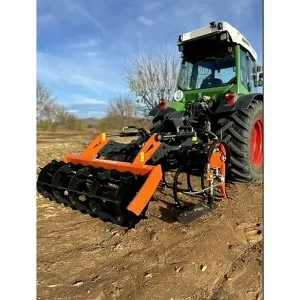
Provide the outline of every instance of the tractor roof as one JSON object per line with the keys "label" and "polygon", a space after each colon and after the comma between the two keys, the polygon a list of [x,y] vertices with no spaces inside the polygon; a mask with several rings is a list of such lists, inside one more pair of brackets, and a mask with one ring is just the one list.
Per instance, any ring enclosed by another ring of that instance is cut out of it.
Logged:
{"label": "tractor roof", "polygon": [[252,47],[248,40],[235,28],[228,23],[226,22],[211,22],[209,26],[203,27],[184,34],[180,35],[179,39],[179,43],[182,43],[202,37],[212,35],[223,32],[228,32],[229,35],[233,42],[242,46],[247,50],[249,51],[249,52],[256,61],[257,59],[257,55],[255,51]]}

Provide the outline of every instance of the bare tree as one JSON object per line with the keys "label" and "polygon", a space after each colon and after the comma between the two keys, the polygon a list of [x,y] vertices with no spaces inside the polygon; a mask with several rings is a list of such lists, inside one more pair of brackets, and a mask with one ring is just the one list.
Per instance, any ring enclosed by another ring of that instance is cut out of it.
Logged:
{"label": "bare tree", "polygon": [[57,114],[57,106],[58,106],[55,102],[55,98],[52,97],[51,92],[46,85],[39,81],[37,82],[36,91],[36,95],[37,107],[36,105],[37,112],[36,110],[37,115],[36,116],[38,121],[43,120],[45,120],[51,123],[52,123],[56,120]]}
{"label": "bare tree", "polygon": [[176,87],[177,73],[179,65],[179,59],[175,52],[170,50],[165,46],[158,55],[148,54],[141,54],[137,53],[130,61],[128,66],[124,68],[123,76],[128,85],[131,92],[138,98],[139,108],[145,113],[146,113],[158,104],[159,99],[163,98],[169,101],[172,101],[172,97],[174,90]]}
{"label": "bare tree", "polygon": [[74,115],[67,111],[66,111],[64,107],[56,105],[56,121],[57,126],[61,127],[74,128],[76,127],[76,122],[78,122],[78,118]]}
{"label": "bare tree", "polygon": [[107,112],[107,116],[110,117],[116,117],[118,116],[124,118],[133,118],[137,116],[137,106],[136,104],[129,95],[119,95],[119,96],[112,100],[109,105]]}
{"label": "bare tree", "polygon": [[66,110],[64,106],[58,104],[52,94],[49,88],[42,82],[38,81],[36,88],[36,102],[37,100],[36,109],[36,114],[37,122],[42,122],[46,126],[52,126],[56,127],[57,126],[72,129],[74,129],[80,125],[80,122],[76,116],[70,113]]}

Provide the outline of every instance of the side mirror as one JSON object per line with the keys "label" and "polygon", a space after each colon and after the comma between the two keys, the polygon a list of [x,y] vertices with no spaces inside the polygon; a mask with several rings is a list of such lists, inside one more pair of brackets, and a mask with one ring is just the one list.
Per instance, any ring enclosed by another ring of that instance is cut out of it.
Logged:
{"label": "side mirror", "polygon": [[253,70],[255,74],[253,75],[254,77],[254,85],[255,87],[259,87],[263,85],[263,67],[258,65],[254,67]]}
{"label": "side mirror", "polygon": [[256,71],[257,73],[261,73],[263,71],[263,67],[261,66],[256,66]]}
{"label": "side mirror", "polygon": [[254,87],[258,87],[263,86],[263,79],[260,78],[259,80],[255,80],[254,83]]}

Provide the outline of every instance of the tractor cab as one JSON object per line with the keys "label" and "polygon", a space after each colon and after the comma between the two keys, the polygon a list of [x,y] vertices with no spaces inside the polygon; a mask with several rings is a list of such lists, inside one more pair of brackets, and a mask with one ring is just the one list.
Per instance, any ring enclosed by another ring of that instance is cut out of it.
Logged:
{"label": "tractor cab", "polygon": [[210,56],[204,54],[195,56],[187,55],[183,58],[179,75],[178,82],[178,88],[184,91],[203,89],[212,88],[229,85],[237,82],[236,71],[236,63],[233,48],[229,47],[221,53],[219,52],[214,53],[210,53]]}
{"label": "tractor cab", "polygon": [[257,55],[251,45],[242,34],[226,22],[213,22],[208,26],[180,35],[178,41],[178,47],[182,57],[182,60],[177,83],[177,88],[182,96],[182,99],[174,97],[174,101],[179,101],[184,100],[188,102],[196,99],[199,93],[208,96],[213,96],[217,99],[223,97],[226,92],[230,90],[238,95],[245,95],[254,92],[257,87],[262,85],[262,76],[258,74],[262,69],[256,65]]}

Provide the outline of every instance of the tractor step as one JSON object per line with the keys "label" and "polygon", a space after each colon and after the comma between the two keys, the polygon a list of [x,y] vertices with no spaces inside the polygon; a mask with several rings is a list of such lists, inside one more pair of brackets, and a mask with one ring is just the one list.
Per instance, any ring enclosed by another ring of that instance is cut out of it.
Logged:
{"label": "tractor step", "polygon": [[194,222],[200,218],[209,214],[214,210],[214,207],[212,208],[209,207],[204,205],[197,205],[193,207],[193,208],[185,210],[177,215],[177,219],[179,222],[180,223],[185,225],[190,224]]}

